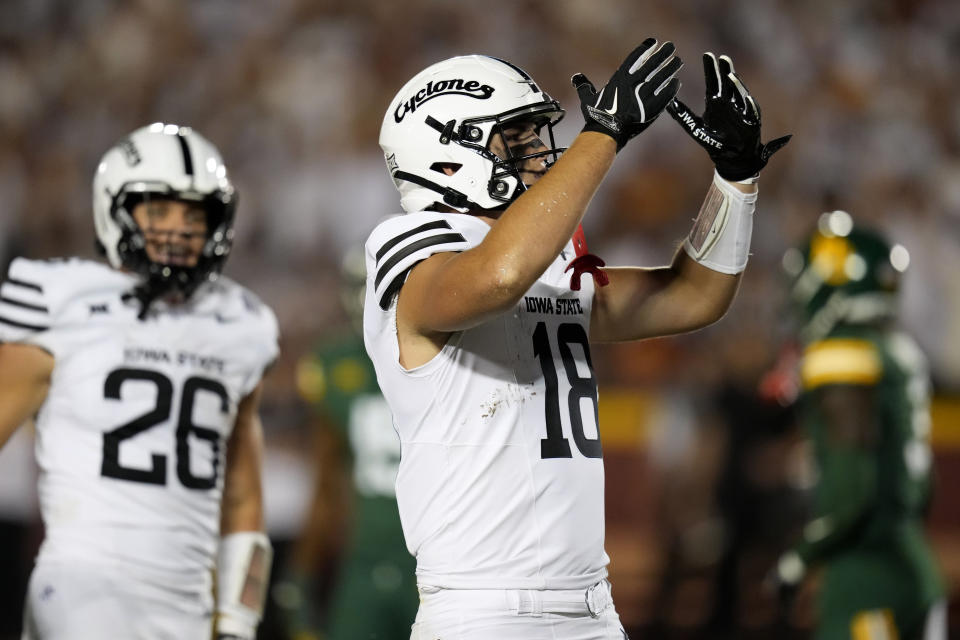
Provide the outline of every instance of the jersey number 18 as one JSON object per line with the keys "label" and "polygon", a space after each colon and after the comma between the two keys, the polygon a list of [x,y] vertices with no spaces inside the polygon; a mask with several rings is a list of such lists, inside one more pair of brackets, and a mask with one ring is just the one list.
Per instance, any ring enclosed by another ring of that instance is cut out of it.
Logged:
{"label": "jersey number 18", "polygon": [[[602,451],[599,433],[596,438],[587,438],[584,432],[581,399],[592,400],[595,424],[597,424],[597,387],[590,357],[588,337],[582,325],[574,323],[561,323],[557,329],[557,342],[565,373],[571,387],[567,399],[571,430],[574,442],[582,455],[589,458],[602,458]],[[534,354],[539,358],[546,386],[545,416],[547,437],[541,440],[541,458],[571,458],[572,454],[569,442],[563,435],[560,412],[559,381],[546,324],[539,321],[533,334]],[[581,345],[590,376],[581,376],[577,369],[577,363],[571,350],[573,344]]]}

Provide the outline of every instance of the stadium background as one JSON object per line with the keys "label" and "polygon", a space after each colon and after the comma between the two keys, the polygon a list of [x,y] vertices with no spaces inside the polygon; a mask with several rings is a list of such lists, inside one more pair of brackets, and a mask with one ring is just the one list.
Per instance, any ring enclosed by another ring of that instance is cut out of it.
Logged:
{"label": "stadium background", "polygon": [[[275,309],[281,323],[283,356],[269,380],[265,403],[268,522],[278,540],[294,537],[312,484],[305,410],[295,391],[295,362],[315,340],[345,323],[338,292],[339,259],[384,215],[398,211],[398,201],[377,146],[378,128],[388,101],[409,76],[436,60],[463,53],[488,53],[520,64],[569,110],[558,138],[568,144],[582,122],[568,77],[579,70],[601,83],[626,52],[647,35],[673,40],[685,61],[680,96],[691,105],[702,105],[701,51],[728,53],[763,108],[765,138],[793,132],[795,138],[764,172],[750,265],[733,308],[719,325],[690,336],[595,350],[608,477],[608,546],[618,607],[629,629],[648,631],[639,637],[695,637],[698,624],[736,625],[763,638],[776,624],[774,608],[759,588],[760,577],[795,530],[810,478],[803,464],[803,441],[783,412],[758,402],[755,389],[791,328],[779,258],[811,229],[821,211],[841,208],[884,230],[910,250],[913,260],[904,284],[903,319],[932,359],[936,393],[934,441],[940,473],[929,525],[955,598],[960,579],[960,397],[960,81],[960,14],[952,0],[673,1],[647,4],[622,0],[490,0],[486,2],[337,0],[130,0],[8,0],[0,3],[0,267],[17,255],[39,258],[71,254],[93,257],[89,187],[98,157],[125,132],[157,120],[192,125],[219,146],[241,195],[236,246],[225,272],[253,289]],[[660,264],[668,261],[698,208],[712,169],[706,155],[665,116],[623,152],[585,219],[590,248],[611,263]],[[0,639],[19,627],[18,577],[28,570],[39,536],[28,430],[23,430],[0,457]],[[809,625],[809,588],[801,599],[795,623]],[[960,608],[952,607],[953,626],[960,629]]]}

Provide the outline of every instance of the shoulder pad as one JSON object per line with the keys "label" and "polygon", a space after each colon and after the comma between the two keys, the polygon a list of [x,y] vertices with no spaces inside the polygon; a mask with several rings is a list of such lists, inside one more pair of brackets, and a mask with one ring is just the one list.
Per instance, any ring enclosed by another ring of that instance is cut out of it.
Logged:
{"label": "shoulder pad", "polygon": [[214,282],[208,284],[193,301],[193,310],[197,315],[212,317],[221,327],[230,341],[243,347],[239,349],[250,368],[242,388],[244,395],[248,394],[259,384],[265,373],[279,356],[279,326],[277,318],[270,306],[263,302],[249,289],[227,277],[222,276]]}
{"label": "shoulder pad", "polygon": [[277,320],[273,310],[248,288],[226,276],[221,276],[213,282],[208,283],[196,293],[191,302],[195,312],[201,315],[214,315],[228,323],[240,321],[253,322],[267,329],[268,333],[277,333]]}
{"label": "shoulder pad", "polygon": [[227,279],[223,279],[233,286],[238,295],[239,305],[243,313],[253,316],[257,319],[257,323],[271,344],[275,345],[279,338],[279,325],[278,320],[273,309],[259,298],[256,294],[246,287]]}
{"label": "shoulder pad", "polygon": [[87,303],[104,295],[119,293],[127,289],[133,282],[133,277],[99,262],[79,258],[40,260],[17,258],[11,264],[6,278],[0,286],[0,342],[26,342],[38,345],[53,353],[61,343],[57,329],[75,322],[81,316],[86,317]]}
{"label": "shoulder pad", "polygon": [[850,338],[832,338],[812,343],[805,350],[801,367],[801,376],[804,388],[808,390],[821,386],[831,384],[873,385],[880,381],[883,371],[882,356],[877,345],[873,341]]}
{"label": "shoulder pad", "polygon": [[19,341],[33,334],[48,330],[52,323],[52,299],[50,269],[52,263],[16,258],[10,265],[7,276],[0,287],[0,341],[9,342]]}
{"label": "shoulder pad", "polygon": [[490,227],[471,215],[430,212],[418,212],[388,219],[377,226],[371,234],[366,244],[368,280],[372,277],[375,294],[382,309],[387,309],[393,296],[400,290],[410,270],[420,262],[436,253],[465,251],[480,244]]}

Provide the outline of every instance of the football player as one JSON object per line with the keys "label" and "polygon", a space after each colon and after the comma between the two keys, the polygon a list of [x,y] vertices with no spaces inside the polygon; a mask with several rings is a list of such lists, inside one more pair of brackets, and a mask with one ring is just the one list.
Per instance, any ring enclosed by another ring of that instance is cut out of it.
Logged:
{"label": "football player", "polygon": [[802,312],[800,376],[802,387],[799,409],[811,441],[818,470],[814,513],[796,546],[782,555],[770,577],[786,601],[813,567],[826,568],[818,597],[819,620],[815,637],[821,640],[946,640],[946,615],[943,582],[921,522],[931,491],[932,456],[928,441],[930,429],[929,399],[930,387],[926,359],[912,338],[895,327],[896,293],[910,255],[902,245],[892,245],[879,233],[855,224],[845,211],[823,213],[817,230],[803,248],[786,253],[783,263],[793,277],[792,298]]}
{"label": "football player", "polygon": [[[367,284],[363,337],[402,442],[397,495],[406,544],[416,558],[420,603],[412,638],[619,639],[625,636],[612,602],[604,543],[604,475],[590,343],[625,341],[695,330],[719,319],[729,305],[747,261],[759,170],[786,139],[761,144],[759,110],[726,56],[704,55],[708,104],[702,118],[675,100],[681,63],[672,44],[648,39],[630,53],[599,92],[581,73],[573,76],[586,126],[567,151],[555,148],[552,129],[565,112],[527,73],[511,63],[488,56],[462,56],[439,62],[413,77],[389,104],[379,138],[405,214],[386,219],[373,230],[366,243]],[[607,268],[586,250],[579,226],[587,205],[621,148],[646,128],[667,108],[713,159],[717,170],[694,228],[671,265],[660,268]]]}
{"label": "football player", "polygon": [[[135,131],[105,153],[93,179],[93,213],[98,244],[110,264],[78,259],[43,261],[14,259],[0,293],[0,447],[21,423],[34,417],[41,508],[46,534],[29,583],[23,637],[42,640],[124,638],[209,639],[214,607],[219,638],[253,639],[260,615],[272,551],[264,532],[260,477],[262,438],[258,409],[263,373],[278,355],[276,320],[272,311],[245,288],[219,274],[231,248],[237,196],[217,148],[190,128],[158,123]],[[212,574],[216,570],[215,606]]]}

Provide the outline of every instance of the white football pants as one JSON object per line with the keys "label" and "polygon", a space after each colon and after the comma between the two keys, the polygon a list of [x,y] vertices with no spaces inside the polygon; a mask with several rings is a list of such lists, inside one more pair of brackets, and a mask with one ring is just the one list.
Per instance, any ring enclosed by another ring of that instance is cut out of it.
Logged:
{"label": "white football pants", "polygon": [[420,587],[420,607],[412,629],[411,640],[565,640],[623,640],[628,639],[613,605],[609,581],[603,580],[589,589],[567,590],[505,590],[485,589],[479,590],[447,589],[425,586]]}
{"label": "white football pants", "polygon": [[42,564],[35,567],[30,579],[25,608],[22,640],[104,640],[110,638],[129,640],[209,640],[212,633],[211,603],[188,593],[179,598],[175,591],[159,588],[95,565],[78,563],[67,566]]}

